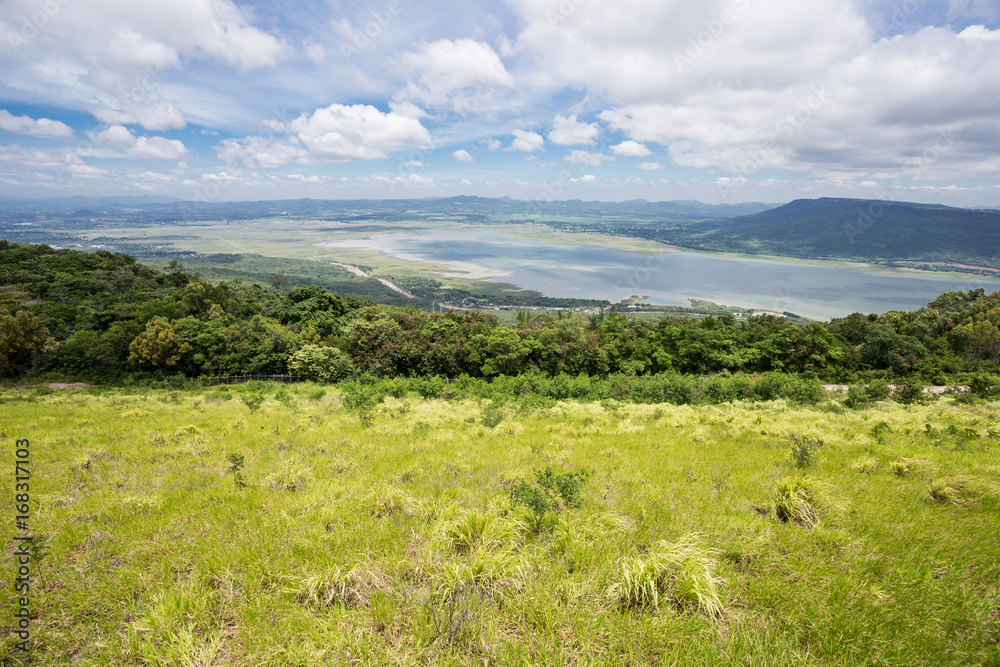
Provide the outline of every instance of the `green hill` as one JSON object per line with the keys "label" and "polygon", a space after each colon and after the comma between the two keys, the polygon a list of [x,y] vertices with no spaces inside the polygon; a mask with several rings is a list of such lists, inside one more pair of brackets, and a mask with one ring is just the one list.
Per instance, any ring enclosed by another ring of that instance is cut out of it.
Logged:
{"label": "green hill", "polygon": [[678,245],[704,250],[782,255],[809,258],[833,257],[869,261],[912,260],[930,262],[950,262],[1000,268],[1000,211],[960,209],[937,205],[854,199],[821,198],[813,200],[796,200],[781,207],[719,223],[715,221],[686,229],[675,241]]}

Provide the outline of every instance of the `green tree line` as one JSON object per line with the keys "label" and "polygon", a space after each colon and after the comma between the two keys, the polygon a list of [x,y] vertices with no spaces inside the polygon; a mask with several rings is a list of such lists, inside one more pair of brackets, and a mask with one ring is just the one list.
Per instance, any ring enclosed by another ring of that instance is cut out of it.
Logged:
{"label": "green tree line", "polygon": [[131,256],[102,251],[90,253],[0,241],[0,374],[9,377],[53,373],[100,381],[134,377],[290,373],[343,379],[360,376],[391,377],[495,378],[533,376],[544,378],[783,373],[832,382],[903,378],[938,383],[965,379],[975,373],[996,373],[1000,346],[1000,292],[988,294],[982,289],[945,293],[921,309],[873,315],[854,314],[825,323],[796,324],[782,317],[762,316],[739,321],[730,316],[638,322],[612,309],[584,317],[563,313],[536,315],[521,311],[517,326],[501,326],[493,315],[478,311],[430,312],[378,304],[370,299],[337,294],[311,284],[278,293],[234,279],[212,285],[173,261],[159,271],[141,265]]}

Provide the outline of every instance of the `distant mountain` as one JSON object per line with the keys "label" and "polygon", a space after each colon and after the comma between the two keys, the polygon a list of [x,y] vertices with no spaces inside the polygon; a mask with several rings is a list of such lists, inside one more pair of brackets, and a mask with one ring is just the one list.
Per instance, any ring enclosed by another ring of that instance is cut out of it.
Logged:
{"label": "distant mountain", "polygon": [[614,202],[571,200],[561,201],[516,200],[508,197],[492,198],[473,196],[456,196],[439,198],[367,200],[328,200],[306,199],[217,202],[191,202],[162,197],[110,197],[100,198],[74,197],[43,200],[24,200],[0,199],[0,211],[25,213],[29,212],[72,217],[77,211],[84,210],[94,215],[110,215],[144,212],[147,218],[165,221],[172,219],[244,219],[283,215],[296,216],[348,215],[397,216],[413,211],[424,213],[440,213],[469,216],[474,219],[490,215],[501,215],[519,219],[531,219],[537,216],[573,216],[607,218],[625,217],[677,221],[696,221],[727,218],[754,213],[773,208],[776,204],[750,203],[714,205],[693,201],[650,202],[645,200]]}
{"label": "distant mountain", "polygon": [[900,260],[959,263],[1000,268],[1000,211],[956,208],[938,205],[873,200],[821,198],[799,200],[759,213],[737,217],[722,223],[707,223],[688,227],[673,241],[679,245],[696,249],[813,258],[831,257],[869,261]]}

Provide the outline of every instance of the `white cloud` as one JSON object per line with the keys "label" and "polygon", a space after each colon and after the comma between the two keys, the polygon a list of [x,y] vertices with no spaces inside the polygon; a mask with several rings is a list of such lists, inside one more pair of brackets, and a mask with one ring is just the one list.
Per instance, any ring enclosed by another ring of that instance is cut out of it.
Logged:
{"label": "white cloud", "polygon": [[576,114],[566,117],[557,114],[553,123],[553,128],[548,135],[548,140],[555,144],[568,146],[577,145],[591,145],[600,134],[600,130],[597,124],[578,121]]}
{"label": "white cloud", "polygon": [[97,132],[88,132],[88,137],[95,143],[112,147],[122,151],[130,157],[141,159],[172,160],[179,160],[187,156],[187,150],[181,141],[167,139],[163,137],[136,137],[126,128],[120,125],[113,125],[105,129]]}
{"label": "white cloud", "polygon": [[304,114],[286,125],[286,129],[295,134],[307,148],[312,157],[330,161],[368,160],[386,157],[387,152],[406,147],[430,147],[433,142],[428,132],[417,119],[392,112],[384,113],[369,105],[347,105],[333,104],[328,107],[318,109],[312,114]]}
{"label": "white cloud", "polygon": [[[99,121],[110,124],[139,124],[148,130],[158,131],[185,126],[183,111],[163,98],[164,80],[172,70],[196,71],[201,63],[247,71],[275,65],[285,50],[283,42],[251,25],[251,12],[229,0],[174,0],[170,2],[135,2],[131,0],[88,0],[80,2],[25,0],[5,0],[0,7],[0,62],[4,63],[6,86],[32,96],[40,96],[48,102],[92,112]],[[22,35],[22,21],[26,21],[31,30]]]}
{"label": "white cloud", "polygon": [[525,152],[530,152],[543,149],[544,139],[541,135],[533,132],[518,130],[514,130],[511,134],[515,137],[507,150],[513,150]]}
{"label": "white cloud", "polygon": [[626,140],[619,144],[611,146],[610,149],[615,155],[629,157],[645,157],[652,154],[648,148],[642,144],[632,140]]}
{"label": "white cloud", "polygon": [[167,102],[129,105],[126,109],[104,108],[93,108],[91,112],[100,121],[106,124],[131,124],[140,125],[147,130],[158,131],[183,128],[186,124],[183,114],[171,103]]}
{"label": "white cloud", "polygon": [[648,171],[654,171],[663,169],[663,165],[658,162],[645,162],[638,165],[640,169]]}
{"label": "white cloud", "polygon": [[484,144],[489,151],[494,152],[500,150],[503,144],[498,140],[490,138],[483,141]]}
{"label": "white cloud", "polygon": [[474,160],[470,153],[463,149],[459,149],[452,153],[453,158],[460,162],[470,163],[474,161]]}
{"label": "white cloud", "polygon": [[64,123],[46,118],[33,119],[26,115],[22,116],[14,116],[4,109],[0,109],[0,129],[17,134],[46,138],[57,138],[68,139],[74,136],[73,130]]}
{"label": "white cloud", "polygon": [[568,162],[580,164],[588,166],[599,166],[605,162],[615,160],[610,156],[598,153],[584,151],[576,149],[562,159]]}
{"label": "white cloud", "polygon": [[473,113],[482,112],[492,106],[503,91],[514,86],[514,79],[507,71],[496,52],[487,44],[470,39],[442,40],[424,44],[418,51],[403,54],[402,63],[417,76],[417,81],[411,81],[396,96],[397,100],[412,101],[431,107],[452,107],[457,113]]}
{"label": "white cloud", "polygon": [[251,168],[258,164],[261,168],[274,168],[295,162],[305,161],[309,153],[293,139],[286,141],[279,141],[258,136],[251,136],[240,140],[224,140],[221,145],[215,147],[215,152],[218,158],[227,163],[239,162],[246,166]]}

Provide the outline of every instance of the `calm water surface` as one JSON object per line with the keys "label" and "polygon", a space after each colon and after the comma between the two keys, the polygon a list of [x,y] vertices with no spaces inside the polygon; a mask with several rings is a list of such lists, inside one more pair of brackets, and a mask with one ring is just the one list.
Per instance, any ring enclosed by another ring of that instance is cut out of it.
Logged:
{"label": "calm water surface", "polygon": [[444,275],[487,278],[538,291],[547,296],[605,299],[615,303],[634,294],[649,296],[648,303],[687,306],[689,299],[704,299],[722,304],[791,312],[817,319],[845,316],[853,312],[871,313],[917,309],[945,291],[983,287],[989,292],[1000,290],[1000,281],[974,276],[964,279],[907,276],[766,260],[727,258],[684,252],[648,255],[583,244],[565,245],[520,238],[503,232],[489,231],[422,232],[377,234],[364,239],[337,241],[321,244],[329,246],[373,248],[398,259],[446,264],[455,270]]}

